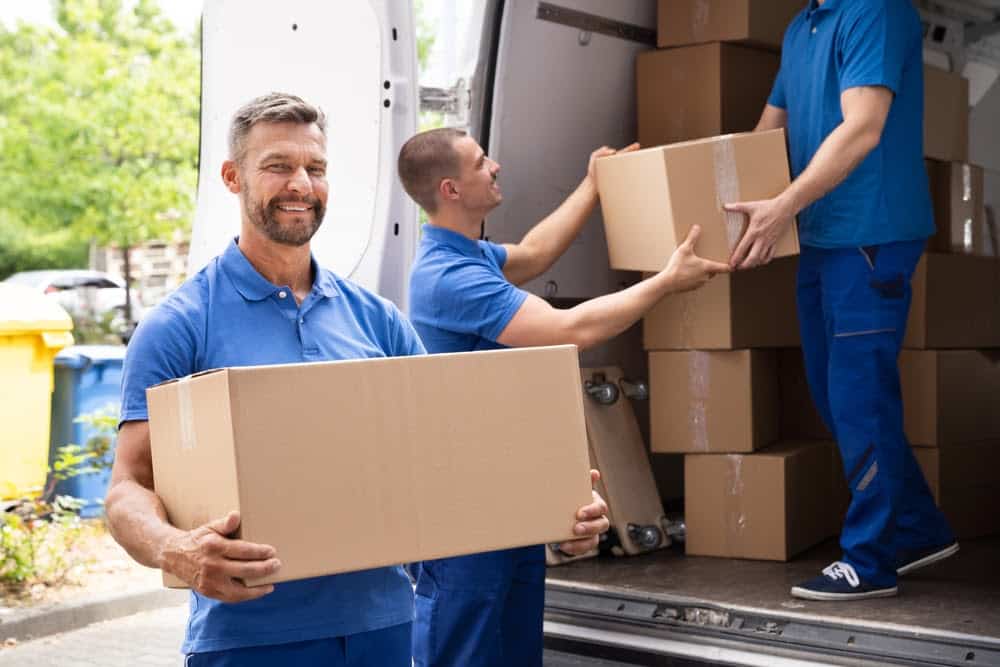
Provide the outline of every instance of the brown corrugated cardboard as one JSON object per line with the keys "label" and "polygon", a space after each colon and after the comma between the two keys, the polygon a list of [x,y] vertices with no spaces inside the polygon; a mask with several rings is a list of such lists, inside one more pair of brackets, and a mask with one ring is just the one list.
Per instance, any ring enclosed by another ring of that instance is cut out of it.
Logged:
{"label": "brown corrugated cardboard", "polygon": [[657,41],[658,47],[668,47],[717,41],[746,42],[768,47],[776,50],[781,48],[784,32],[791,20],[805,6],[801,0],[659,0]]}
{"label": "brown corrugated cardboard", "polygon": [[833,444],[829,442],[781,443],[754,454],[706,455],[686,455],[685,460],[685,490],[686,554],[691,555],[714,556],[783,561],[836,533],[839,528],[831,503],[832,487]]}
{"label": "brown corrugated cardboard", "polygon": [[935,253],[927,253],[920,260],[912,278],[913,297],[903,347],[913,349],[975,349],[1000,347],[1000,263],[994,258]]}
{"label": "brown corrugated cardboard", "polygon": [[799,348],[778,350],[778,360],[781,408],[780,435],[783,440],[832,440],[832,435],[823,420],[811,397],[804,366],[803,351]]}
{"label": "brown corrugated cardboard", "polygon": [[636,60],[638,139],[642,146],[649,147],[736,132],[746,132],[754,129],[765,105],[780,64],[780,57],[775,53],[732,44],[712,43],[673,49],[641,52]]}
{"label": "brown corrugated cardboard", "polygon": [[906,432],[911,444],[919,446],[947,446],[976,441],[1000,438],[1000,350],[903,350],[899,362],[904,408],[904,419]]}
{"label": "brown corrugated cardboard", "polygon": [[698,290],[667,296],[648,312],[643,321],[643,345],[646,350],[676,349],[702,349],[707,350],[798,346],[800,342],[796,303],[796,280],[798,257],[788,257],[776,260],[763,267],[717,276]]}
{"label": "brown corrugated cardboard", "polygon": [[731,351],[654,351],[649,354],[651,434],[651,450],[655,453],[716,453],[749,452],[765,447],[777,440],[779,429],[779,409],[777,363],[776,352],[772,350],[738,350]]}
{"label": "brown corrugated cardboard", "polygon": [[964,163],[942,162],[935,160],[926,160],[934,211],[934,218],[937,229],[936,234],[929,239],[928,250],[937,252],[956,253],[986,256],[991,255],[984,214],[984,170],[980,167]]}
{"label": "brown corrugated cardboard", "polygon": [[969,81],[962,76],[925,64],[924,69],[924,153],[926,157],[947,162],[968,162],[969,136],[968,124],[969,116]]}
{"label": "brown corrugated cardboard", "polygon": [[949,447],[937,448],[913,448],[914,453],[934,496],[959,539],[966,539],[988,535],[1000,532],[1000,512],[996,511],[1000,497],[1000,439]]}
{"label": "brown corrugated cardboard", "polygon": [[[276,575],[250,584],[287,580],[508,547],[560,541],[571,536],[576,509],[591,501],[587,442],[576,347],[563,347],[224,369],[148,389],[155,487],[173,524],[187,530],[237,508],[242,514],[241,539],[274,545],[283,567]],[[176,579],[164,577],[167,585],[180,585]]]}
{"label": "brown corrugated cardboard", "polygon": [[[735,134],[645,149],[598,159],[595,164],[611,268],[624,270],[659,271],[666,266],[672,253],[685,238],[693,225],[700,224],[702,233],[695,249],[701,257],[726,262],[742,236],[746,223],[745,215],[724,211],[723,204],[739,201],[772,198],[789,185],[789,169],[783,129],[766,132]],[[775,246],[775,257],[797,254],[799,246],[795,225],[790,225]]]}

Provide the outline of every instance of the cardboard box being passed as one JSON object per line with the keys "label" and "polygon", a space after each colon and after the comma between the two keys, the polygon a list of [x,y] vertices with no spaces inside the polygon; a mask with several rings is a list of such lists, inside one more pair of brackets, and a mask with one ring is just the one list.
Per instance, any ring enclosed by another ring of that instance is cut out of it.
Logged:
{"label": "cardboard box being passed", "polygon": [[841,505],[830,500],[837,496],[833,487],[835,458],[833,442],[784,442],[754,454],[694,454],[685,456],[685,492],[686,554],[694,555],[784,561],[836,533],[839,528]]}
{"label": "cardboard box being passed", "polygon": [[[771,198],[783,191],[790,184],[784,129],[766,132],[749,132],[684,142],[605,157],[596,161],[597,176],[611,268],[635,271],[661,271],[695,224],[701,225],[701,236],[694,250],[701,257],[727,263],[746,226],[746,215],[724,211],[723,205],[735,202]],[[795,255],[799,252],[798,230],[791,223],[775,245],[774,258]]]}
{"label": "cardboard box being passed", "polygon": [[764,447],[777,440],[779,432],[779,402],[777,356],[775,350],[737,350],[733,351],[654,351],[649,354],[651,449],[652,453],[723,453],[750,452]]}
{"label": "cardboard box being passed", "polygon": [[657,44],[660,48],[719,41],[751,43],[780,50],[785,30],[794,16],[805,7],[801,0],[658,0],[658,13]]}
{"label": "cardboard box being passed", "polygon": [[768,97],[780,64],[779,54],[732,44],[712,43],[672,49],[644,51],[636,57],[636,71],[638,126],[638,139],[642,146],[653,146],[730,133],[750,131],[755,127]]}
{"label": "cardboard box being passed", "polygon": [[[155,488],[173,525],[188,530],[236,509],[242,513],[241,539],[275,546],[283,567],[277,574],[248,584],[269,583],[511,547],[560,541],[571,537],[576,509],[591,502],[588,450],[576,347],[561,347],[237,368],[211,371],[148,389]],[[167,586],[183,586],[179,580],[164,576]]]}
{"label": "cardboard box being passed", "polygon": [[691,349],[709,350],[755,348],[795,347],[801,344],[796,302],[797,257],[785,257],[758,268],[717,276],[699,289],[665,297],[645,315],[643,323],[643,347],[648,350]]}
{"label": "cardboard box being passed", "polygon": [[[678,245],[684,241],[693,225],[701,225],[702,233],[694,251],[704,258],[726,263],[742,236],[746,225],[746,215],[723,210],[726,203],[773,198],[789,185],[789,169],[783,129],[764,132],[736,134],[684,142],[601,158],[595,164],[611,268],[653,272],[663,270]],[[791,223],[775,245],[774,258],[798,254],[799,249],[796,225]]]}

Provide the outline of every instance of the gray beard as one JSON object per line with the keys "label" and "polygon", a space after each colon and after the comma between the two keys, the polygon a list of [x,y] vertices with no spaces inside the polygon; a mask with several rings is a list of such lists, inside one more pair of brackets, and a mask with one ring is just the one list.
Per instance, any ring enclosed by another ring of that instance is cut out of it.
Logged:
{"label": "gray beard", "polygon": [[325,211],[321,203],[315,197],[304,200],[311,205],[313,218],[310,224],[285,226],[278,222],[276,218],[277,206],[283,202],[274,198],[266,204],[253,201],[245,194],[244,202],[250,222],[268,238],[277,243],[295,247],[299,247],[308,243],[318,230],[322,223]]}

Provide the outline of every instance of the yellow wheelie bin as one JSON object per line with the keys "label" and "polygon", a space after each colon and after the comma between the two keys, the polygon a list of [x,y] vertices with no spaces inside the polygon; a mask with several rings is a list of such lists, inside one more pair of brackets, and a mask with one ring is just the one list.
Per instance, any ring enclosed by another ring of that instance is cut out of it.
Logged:
{"label": "yellow wheelie bin", "polygon": [[0,501],[39,493],[46,484],[54,358],[61,349],[73,343],[71,318],[59,304],[26,287],[0,283]]}

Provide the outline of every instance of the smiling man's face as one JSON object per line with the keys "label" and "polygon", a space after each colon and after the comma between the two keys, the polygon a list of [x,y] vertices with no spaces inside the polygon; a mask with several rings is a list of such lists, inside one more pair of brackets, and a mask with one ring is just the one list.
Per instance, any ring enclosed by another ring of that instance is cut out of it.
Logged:
{"label": "smiling man's face", "polygon": [[273,242],[299,247],[309,242],[322,223],[328,195],[326,144],[322,131],[314,124],[285,122],[275,123],[264,122],[253,126],[246,139],[246,150],[242,163],[238,165],[239,193],[244,214],[251,224]]}

